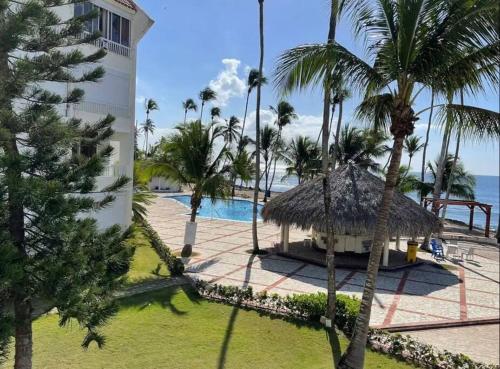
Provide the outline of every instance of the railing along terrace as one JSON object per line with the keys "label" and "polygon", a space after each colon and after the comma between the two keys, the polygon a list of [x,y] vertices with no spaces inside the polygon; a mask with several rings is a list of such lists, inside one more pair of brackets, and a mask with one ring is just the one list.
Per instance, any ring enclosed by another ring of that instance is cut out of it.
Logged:
{"label": "railing along terrace", "polygon": [[[130,47],[125,46],[121,44],[102,37],[88,43],[90,43],[99,48],[102,48],[116,54],[126,57],[130,57]],[[89,36],[91,34],[88,32],[83,32],[80,37],[82,39]]]}

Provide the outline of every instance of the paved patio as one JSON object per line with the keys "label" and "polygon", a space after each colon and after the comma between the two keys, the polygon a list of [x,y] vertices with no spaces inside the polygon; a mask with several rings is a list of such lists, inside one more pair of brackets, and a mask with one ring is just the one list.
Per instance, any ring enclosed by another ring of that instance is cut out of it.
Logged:
{"label": "paved patio", "polygon": [[[380,271],[371,319],[371,326],[385,328],[423,323],[430,324],[499,318],[499,260],[477,256],[473,262],[444,262],[448,269],[444,269],[427,264],[393,272]],[[308,293],[326,290],[326,269],[322,267],[282,257],[272,253],[262,256],[254,256],[248,253],[252,246],[251,223],[202,218],[197,218],[198,229],[194,256],[187,261],[187,271],[192,277],[227,285],[251,285],[256,292],[264,290],[280,294]],[[165,242],[176,252],[182,249],[185,223],[188,218],[187,208],[175,200],[159,197],[149,208],[148,220]],[[337,288],[342,293],[361,296],[365,278],[364,271],[337,269]],[[271,248],[274,242],[279,242],[279,229],[274,225],[259,223],[258,231],[261,248]],[[290,230],[290,242],[303,240],[306,233],[296,230]],[[430,260],[430,254],[419,253],[419,257]]]}

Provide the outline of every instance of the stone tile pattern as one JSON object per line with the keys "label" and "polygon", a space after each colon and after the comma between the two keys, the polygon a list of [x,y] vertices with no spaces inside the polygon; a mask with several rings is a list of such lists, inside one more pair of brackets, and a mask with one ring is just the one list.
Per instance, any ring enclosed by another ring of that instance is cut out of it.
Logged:
{"label": "stone tile pattern", "polygon": [[[499,262],[477,256],[474,261],[447,261],[440,263],[450,266],[449,270],[437,268],[430,264],[422,265],[395,272],[380,271],[378,279],[370,323],[374,327],[388,327],[397,325],[454,321],[499,317]],[[220,284],[243,286],[251,285],[254,290],[282,294],[326,292],[327,277],[325,268],[278,256],[273,252],[275,243],[279,242],[280,231],[278,227],[260,222],[258,226],[259,243],[261,248],[270,249],[270,253],[263,256],[254,256],[249,253],[252,247],[251,223],[211,219],[199,217],[196,243],[193,257],[185,261],[188,274],[192,277]],[[178,202],[161,195],[149,208],[148,220],[165,242],[175,251],[182,250],[185,223],[188,219],[188,209]],[[337,289],[342,293],[361,297],[366,275],[363,271],[336,269]],[[289,241],[300,241],[307,237],[307,232],[291,229]],[[433,261],[429,254],[420,253],[419,257]]]}

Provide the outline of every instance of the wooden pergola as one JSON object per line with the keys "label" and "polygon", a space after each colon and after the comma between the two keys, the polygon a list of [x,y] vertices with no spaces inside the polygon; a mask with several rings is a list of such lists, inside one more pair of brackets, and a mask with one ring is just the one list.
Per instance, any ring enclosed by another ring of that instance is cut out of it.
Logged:
{"label": "wooden pergola", "polygon": [[491,212],[492,205],[481,203],[476,201],[462,200],[451,199],[447,200],[441,199],[434,200],[433,198],[424,198],[424,206],[426,209],[429,204],[435,203],[435,208],[440,211],[446,203],[447,206],[464,206],[468,207],[470,212],[469,221],[469,230],[473,230],[474,212],[476,207],[483,211],[486,216],[485,237],[489,237],[490,230]]}

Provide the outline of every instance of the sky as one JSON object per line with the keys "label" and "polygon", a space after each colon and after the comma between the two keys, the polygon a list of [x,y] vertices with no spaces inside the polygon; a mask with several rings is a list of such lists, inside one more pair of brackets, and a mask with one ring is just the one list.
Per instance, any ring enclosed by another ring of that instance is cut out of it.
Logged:
{"label": "sky", "polygon": [[[158,102],[160,109],[151,115],[156,126],[153,141],[172,132],[172,128],[183,121],[184,112],[181,103],[187,98],[197,99],[199,91],[208,86],[218,92],[218,100],[205,108],[204,117],[209,118],[209,110],[213,105],[221,107],[223,119],[234,115],[243,119],[246,93],[246,79],[249,69],[259,65],[258,0],[135,0],[156,23],[140,42],[138,53],[136,103],[136,118],[139,124],[145,120],[144,99],[152,98]],[[271,82],[263,88],[261,117],[263,124],[272,124],[275,117],[269,109],[270,105],[276,106],[280,98],[272,82],[272,78],[277,58],[286,50],[302,44],[324,43],[328,32],[329,0],[266,0],[264,4],[265,44],[264,73]],[[294,106],[299,117],[293,124],[284,128],[284,137],[291,138],[298,134],[308,135],[314,138],[318,136],[321,124],[322,98],[318,88],[288,95],[287,100]],[[499,140],[479,143],[464,141],[461,147],[460,155],[468,171],[477,175],[499,175]],[[343,19],[337,29],[337,41],[360,57],[365,57],[363,40],[353,36],[349,19]],[[492,90],[480,96],[474,97],[465,96],[465,103],[499,112],[499,91]],[[354,90],[352,97],[345,102],[343,122],[358,126],[363,125],[352,117],[360,98]],[[441,147],[442,131],[436,126],[431,131],[427,158],[435,159]],[[249,134],[255,130],[255,93],[250,100],[247,124]],[[416,123],[415,134],[425,138],[428,116],[424,112]],[[415,112],[427,108],[430,104],[430,93],[424,92],[417,98]],[[420,171],[422,158],[419,151],[412,160],[412,171]],[[406,153],[401,164],[409,164]],[[455,143],[451,141],[449,151],[454,151]],[[198,113],[188,113],[193,119],[198,117]]]}

